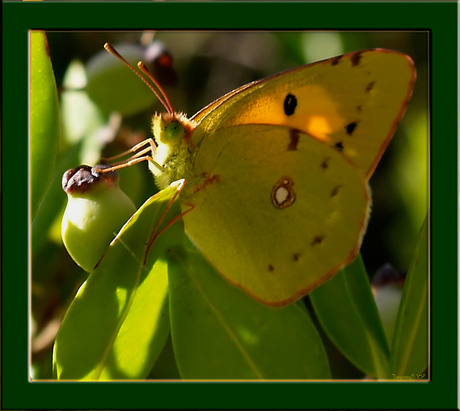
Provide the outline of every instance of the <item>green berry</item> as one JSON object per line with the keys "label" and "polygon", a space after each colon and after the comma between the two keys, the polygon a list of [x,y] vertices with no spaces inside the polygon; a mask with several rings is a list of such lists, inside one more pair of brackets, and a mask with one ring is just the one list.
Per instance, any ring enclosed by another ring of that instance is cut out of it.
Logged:
{"label": "green berry", "polygon": [[61,229],[63,242],[70,255],[78,265],[88,272],[92,271],[103,255],[110,243],[121,228],[136,210],[135,205],[118,186],[118,175],[115,171],[105,173],[100,172],[105,166],[92,167],[84,165],[68,170],[64,174],[62,180],[62,186],[68,197],[68,203],[63,218]]}

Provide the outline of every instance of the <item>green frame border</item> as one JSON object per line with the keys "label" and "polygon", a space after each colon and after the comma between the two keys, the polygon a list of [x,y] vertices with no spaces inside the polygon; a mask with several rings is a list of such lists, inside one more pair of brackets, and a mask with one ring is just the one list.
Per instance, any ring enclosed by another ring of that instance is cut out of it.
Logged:
{"label": "green frame border", "polygon": [[[3,2],[3,17],[2,194],[2,352],[1,409],[251,409],[291,409],[322,408],[393,409],[408,408],[457,409],[458,365],[458,332],[457,225],[458,175],[457,152],[457,29],[458,3],[400,2],[321,3],[309,2],[257,3],[173,2],[91,3]],[[30,382],[28,376],[29,362],[28,343],[28,287],[28,172],[25,159],[28,149],[28,29],[92,29],[108,30],[145,28],[170,29],[391,29],[430,30],[432,51],[431,125],[433,138],[431,142],[432,210],[432,295],[431,382],[374,382],[238,383],[174,382],[92,383]],[[261,18],[255,18],[263,7]]]}

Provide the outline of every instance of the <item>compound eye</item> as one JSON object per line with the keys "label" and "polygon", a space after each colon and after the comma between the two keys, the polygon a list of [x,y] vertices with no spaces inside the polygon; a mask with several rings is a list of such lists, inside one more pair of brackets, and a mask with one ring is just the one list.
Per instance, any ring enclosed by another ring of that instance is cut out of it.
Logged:
{"label": "compound eye", "polygon": [[185,131],[183,125],[177,121],[173,121],[165,128],[165,132],[167,141],[173,143],[180,141],[184,136],[185,135]]}

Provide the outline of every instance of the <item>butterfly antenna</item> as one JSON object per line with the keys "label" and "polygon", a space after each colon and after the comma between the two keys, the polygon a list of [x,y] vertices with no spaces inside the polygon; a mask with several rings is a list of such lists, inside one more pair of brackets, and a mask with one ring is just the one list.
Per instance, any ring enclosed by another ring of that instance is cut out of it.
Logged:
{"label": "butterfly antenna", "polygon": [[174,111],[171,103],[165,92],[161,86],[156,80],[142,61],[139,61],[137,65],[140,70],[152,81],[159,91],[163,97],[165,102],[166,102],[167,107],[165,106],[167,110],[171,115],[174,114]]}
{"label": "butterfly antenna", "polygon": [[142,62],[138,62],[138,67],[143,71],[154,84],[158,89],[158,91],[142,76],[140,74],[134,67],[113,48],[109,43],[105,43],[104,48],[111,54],[119,59],[124,63],[145,83],[154,93],[158,99],[168,112],[169,114],[173,115],[174,113],[173,108],[171,104],[164,91],[158,83],[153,77]]}

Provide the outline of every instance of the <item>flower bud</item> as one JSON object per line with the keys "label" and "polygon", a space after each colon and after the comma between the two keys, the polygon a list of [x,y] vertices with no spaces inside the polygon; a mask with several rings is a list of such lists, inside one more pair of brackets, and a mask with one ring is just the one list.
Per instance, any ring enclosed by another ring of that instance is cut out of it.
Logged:
{"label": "flower bud", "polygon": [[62,187],[68,196],[68,203],[63,218],[61,229],[62,240],[70,255],[78,265],[88,272],[92,271],[113,239],[124,224],[136,210],[135,205],[118,186],[118,175],[115,171],[104,173],[99,171],[108,166],[99,165],[94,167],[83,165],[74,169],[70,169],[65,172],[62,179]]}

